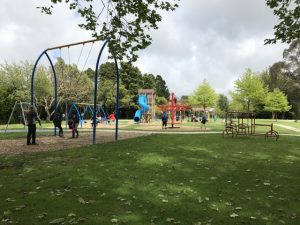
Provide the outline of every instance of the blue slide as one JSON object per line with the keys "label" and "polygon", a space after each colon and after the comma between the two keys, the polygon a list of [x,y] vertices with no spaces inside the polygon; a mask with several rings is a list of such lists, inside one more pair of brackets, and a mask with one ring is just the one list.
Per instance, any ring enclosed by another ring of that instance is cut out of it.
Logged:
{"label": "blue slide", "polygon": [[147,113],[149,110],[149,106],[147,104],[147,100],[145,95],[139,95],[138,102],[139,107],[140,105],[140,109],[136,111],[134,118],[134,120],[136,123],[140,122],[141,118],[143,113]]}

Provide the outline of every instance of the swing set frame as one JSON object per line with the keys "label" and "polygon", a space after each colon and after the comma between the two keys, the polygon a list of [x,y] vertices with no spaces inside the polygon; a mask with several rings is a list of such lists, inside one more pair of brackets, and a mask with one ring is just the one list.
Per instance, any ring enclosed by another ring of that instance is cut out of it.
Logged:
{"label": "swing set frame", "polygon": [[[22,123],[24,125],[24,129],[25,129],[27,122],[26,114],[28,110],[24,109],[25,107],[23,106],[29,106],[27,107],[28,109],[31,104],[28,102],[16,101],[14,105],[10,115],[8,121],[6,125],[5,132],[6,134],[9,125],[13,116],[14,113],[19,106],[20,112],[21,110],[21,115],[19,116],[20,118],[19,117],[20,123]],[[39,114],[37,113],[39,120]],[[36,107],[35,110],[37,111]]]}
{"label": "swing set frame", "polygon": [[[66,118],[70,118],[70,116],[72,112],[76,112],[77,115],[80,120],[80,125],[81,129],[84,122],[86,119],[87,114],[90,113],[91,117],[93,118],[94,113],[93,108],[92,109],[93,104],[85,103],[78,103],[73,101],[69,110]],[[100,113],[104,116],[104,120],[102,121],[107,121],[108,115],[104,110],[102,106],[102,105],[97,104],[96,118],[99,113]],[[83,106],[83,111],[79,108]]]}
{"label": "swing set frame", "polygon": [[[82,45],[90,43],[101,41],[96,39],[84,41],[68,44],[58,46],[45,49],[39,56],[36,61],[33,68],[31,79],[31,105],[35,105],[35,90],[34,81],[37,68],[39,62],[44,55],[45,55],[49,62],[53,73],[54,79],[54,109],[55,113],[57,112],[58,102],[58,82],[56,73],[53,62],[49,56],[48,52],[52,50],[67,48],[69,49],[71,46]],[[110,40],[108,38],[102,45],[98,55],[95,68],[94,81],[94,92],[93,115],[93,124],[96,124],[97,108],[97,97],[98,83],[100,79],[98,79],[99,69],[100,60],[104,49]],[[118,139],[118,128],[119,106],[119,81],[120,75],[117,61],[114,55],[113,57],[115,65],[115,70],[117,83],[116,92],[116,111],[115,109],[116,114],[115,141],[119,140]],[[95,144],[96,142],[96,126],[93,126],[93,139],[92,143]],[[56,137],[56,128],[54,128],[54,134]],[[81,56],[82,50],[80,54]]]}

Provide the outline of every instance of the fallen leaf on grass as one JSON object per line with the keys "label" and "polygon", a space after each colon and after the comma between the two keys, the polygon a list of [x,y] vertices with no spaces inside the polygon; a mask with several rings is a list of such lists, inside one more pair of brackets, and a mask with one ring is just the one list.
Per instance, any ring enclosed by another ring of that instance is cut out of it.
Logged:
{"label": "fallen leaf on grass", "polygon": [[89,202],[84,200],[81,196],[79,199],[78,197],[78,202],[80,202],[82,204],[88,204]]}
{"label": "fallen leaf on grass", "polygon": [[203,200],[201,196],[199,196],[198,198],[197,196],[198,203],[202,203],[204,200],[204,198]]}
{"label": "fallen leaf on grass", "polygon": [[68,214],[68,217],[76,217],[76,214],[72,212]]}
{"label": "fallen leaf on grass", "polygon": [[7,210],[2,213],[4,214],[2,215],[7,216],[11,214],[11,211],[9,210]]}
{"label": "fallen leaf on grass", "polygon": [[235,218],[239,216],[238,214],[234,213],[230,214],[231,219],[232,218]]}
{"label": "fallen leaf on grass", "polygon": [[117,197],[117,200],[123,201],[127,200],[125,198],[121,197]]}
{"label": "fallen leaf on grass", "polygon": [[38,214],[36,217],[36,218],[41,219],[47,216],[47,213],[41,213],[43,214]]}
{"label": "fallen leaf on grass", "polygon": [[111,218],[111,222],[115,224],[118,223],[119,220],[117,218],[113,218],[112,220]]}
{"label": "fallen leaf on grass", "polygon": [[15,209],[17,211],[18,211],[25,207],[25,205],[18,205],[20,206],[16,206]]}
{"label": "fallen leaf on grass", "polygon": [[51,224],[59,224],[65,221],[65,219],[63,218],[59,218],[55,219],[49,222]]}
{"label": "fallen leaf on grass", "polygon": [[153,216],[152,218],[151,216],[151,223],[152,223],[158,219],[158,217],[157,216]]}

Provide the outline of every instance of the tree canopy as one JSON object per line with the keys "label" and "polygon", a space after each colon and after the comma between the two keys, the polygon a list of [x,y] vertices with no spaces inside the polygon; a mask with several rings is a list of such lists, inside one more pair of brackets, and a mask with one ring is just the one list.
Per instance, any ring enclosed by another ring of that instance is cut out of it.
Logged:
{"label": "tree canopy", "polygon": [[291,108],[291,107],[288,102],[286,95],[278,89],[277,88],[273,91],[268,93],[268,94],[265,100],[265,104],[264,109],[267,111],[272,112],[272,116],[273,120],[275,117],[277,120],[277,112],[285,112],[290,110]]}
{"label": "tree canopy", "polygon": [[51,2],[50,6],[43,6],[39,7],[43,13],[51,14],[55,4],[64,3],[68,5],[70,10],[73,10],[83,18],[84,18],[85,22],[78,25],[82,28],[92,32],[92,36],[100,40],[104,40],[109,39],[109,51],[121,60],[125,57],[130,61],[136,61],[138,57],[136,53],[139,50],[147,48],[151,43],[152,39],[148,32],[152,29],[158,29],[158,23],[162,20],[161,11],[174,11],[178,6],[179,0],[145,0],[141,1],[123,0],[103,0],[99,1],[93,0],[75,0],[71,1],[67,0],[48,0]]}
{"label": "tree canopy", "polygon": [[289,102],[292,106],[292,113],[298,118],[300,114],[300,103],[299,99],[300,87],[300,39],[297,39],[290,44],[289,48],[285,49],[283,53],[283,60],[275,63],[270,67],[268,71],[264,71],[261,75],[263,81],[268,87],[270,91],[271,91],[277,88],[284,93],[287,97]]}
{"label": "tree canopy", "polygon": [[217,104],[217,108],[223,115],[226,111],[227,113],[229,109],[229,101],[227,97],[228,96],[226,96],[222,94],[221,93],[218,97]]}
{"label": "tree canopy", "polygon": [[[94,70],[89,68],[81,72],[75,64],[66,64],[62,58],[57,58],[55,65],[54,65],[58,81],[58,107],[60,112],[64,112],[66,106],[70,106],[73,101],[77,103],[92,103],[93,95]],[[8,118],[13,106],[16,101],[30,102],[30,92],[31,76],[33,64],[28,62],[22,62],[17,64],[0,64],[0,122],[7,122]],[[129,63],[121,63],[120,91],[119,95],[120,107],[129,111],[133,107],[137,107],[137,97],[139,88],[143,88],[144,82],[150,84],[149,88],[155,89],[157,85],[156,80],[166,84],[162,77],[158,78],[151,74],[142,74],[138,68]],[[39,113],[43,119],[49,120],[54,111],[54,81],[51,68],[43,65],[39,65],[36,70],[35,83],[35,100]],[[112,112],[115,110],[116,98],[116,82],[115,65],[110,61],[100,65],[99,75],[98,96],[98,104],[103,104],[108,112]],[[166,98],[158,96],[160,102],[165,102]],[[130,113],[124,116],[131,117]],[[150,78],[151,82],[147,82]]]}
{"label": "tree canopy", "polygon": [[274,14],[278,17],[279,21],[279,23],[278,24],[274,26],[274,37],[269,39],[265,39],[265,44],[273,44],[280,40],[282,42],[286,43],[290,43],[294,40],[300,37],[300,19],[299,21],[300,13],[300,0],[266,0],[266,4],[272,9]]}
{"label": "tree canopy", "polygon": [[232,97],[235,101],[239,102],[243,105],[246,110],[253,110],[259,104],[263,103],[263,99],[265,98],[267,93],[267,89],[265,88],[263,83],[259,76],[251,71],[251,69],[247,69],[246,71],[241,78],[236,80],[235,83],[235,91],[231,92]]}
{"label": "tree canopy", "polygon": [[189,98],[189,103],[194,106],[202,106],[204,110],[208,107],[211,107],[215,105],[217,99],[217,95],[215,91],[211,86],[205,79],[196,89],[193,94]]}

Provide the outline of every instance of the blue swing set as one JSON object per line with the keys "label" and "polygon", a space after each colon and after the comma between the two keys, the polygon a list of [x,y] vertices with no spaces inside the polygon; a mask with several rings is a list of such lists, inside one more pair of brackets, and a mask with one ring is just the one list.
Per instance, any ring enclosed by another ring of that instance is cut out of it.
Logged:
{"label": "blue swing set", "polygon": [[[84,45],[88,43],[94,43],[100,40],[91,40],[74,43],[54,47],[45,49],[39,56],[36,61],[34,65],[31,77],[31,88],[30,92],[31,100],[31,105],[35,105],[35,84],[34,86],[35,75],[37,70],[37,66],[40,60],[45,55],[50,64],[52,70],[54,81],[54,110],[56,114],[58,106],[58,82],[55,68],[53,63],[48,53],[50,51],[64,48],[68,48],[68,51],[71,46],[81,45],[85,46]],[[100,79],[98,79],[99,71],[100,59],[102,55],[104,49],[110,40],[108,39],[103,43],[97,58],[96,63],[94,77],[94,92],[93,114],[92,119],[93,117],[93,124],[96,124],[97,106],[97,99],[98,83]],[[119,140],[118,139],[118,124],[119,102],[119,79],[120,75],[117,61],[114,55],[113,56],[115,66],[116,82],[117,83],[116,90],[116,120],[115,137],[115,141]],[[96,144],[96,126],[93,126],[93,144]],[[81,118],[78,108],[74,110],[79,114],[79,118]],[[56,130],[54,127],[54,134],[56,137]],[[80,54],[81,57],[82,50]],[[87,108],[86,112],[89,110]]]}
{"label": "blue swing set", "polygon": [[[83,125],[88,118],[88,116],[89,114],[91,119],[92,118],[94,117],[93,104],[83,103],[77,103],[73,101],[67,115],[67,118],[70,118],[72,112],[76,112],[80,121],[80,127],[82,128]],[[97,105],[96,114],[96,124],[103,122],[107,123],[109,122],[108,115],[105,111],[104,107],[100,105]],[[100,115],[101,115],[101,119],[97,119],[98,118],[97,116]],[[92,124],[93,126],[93,121]]]}

